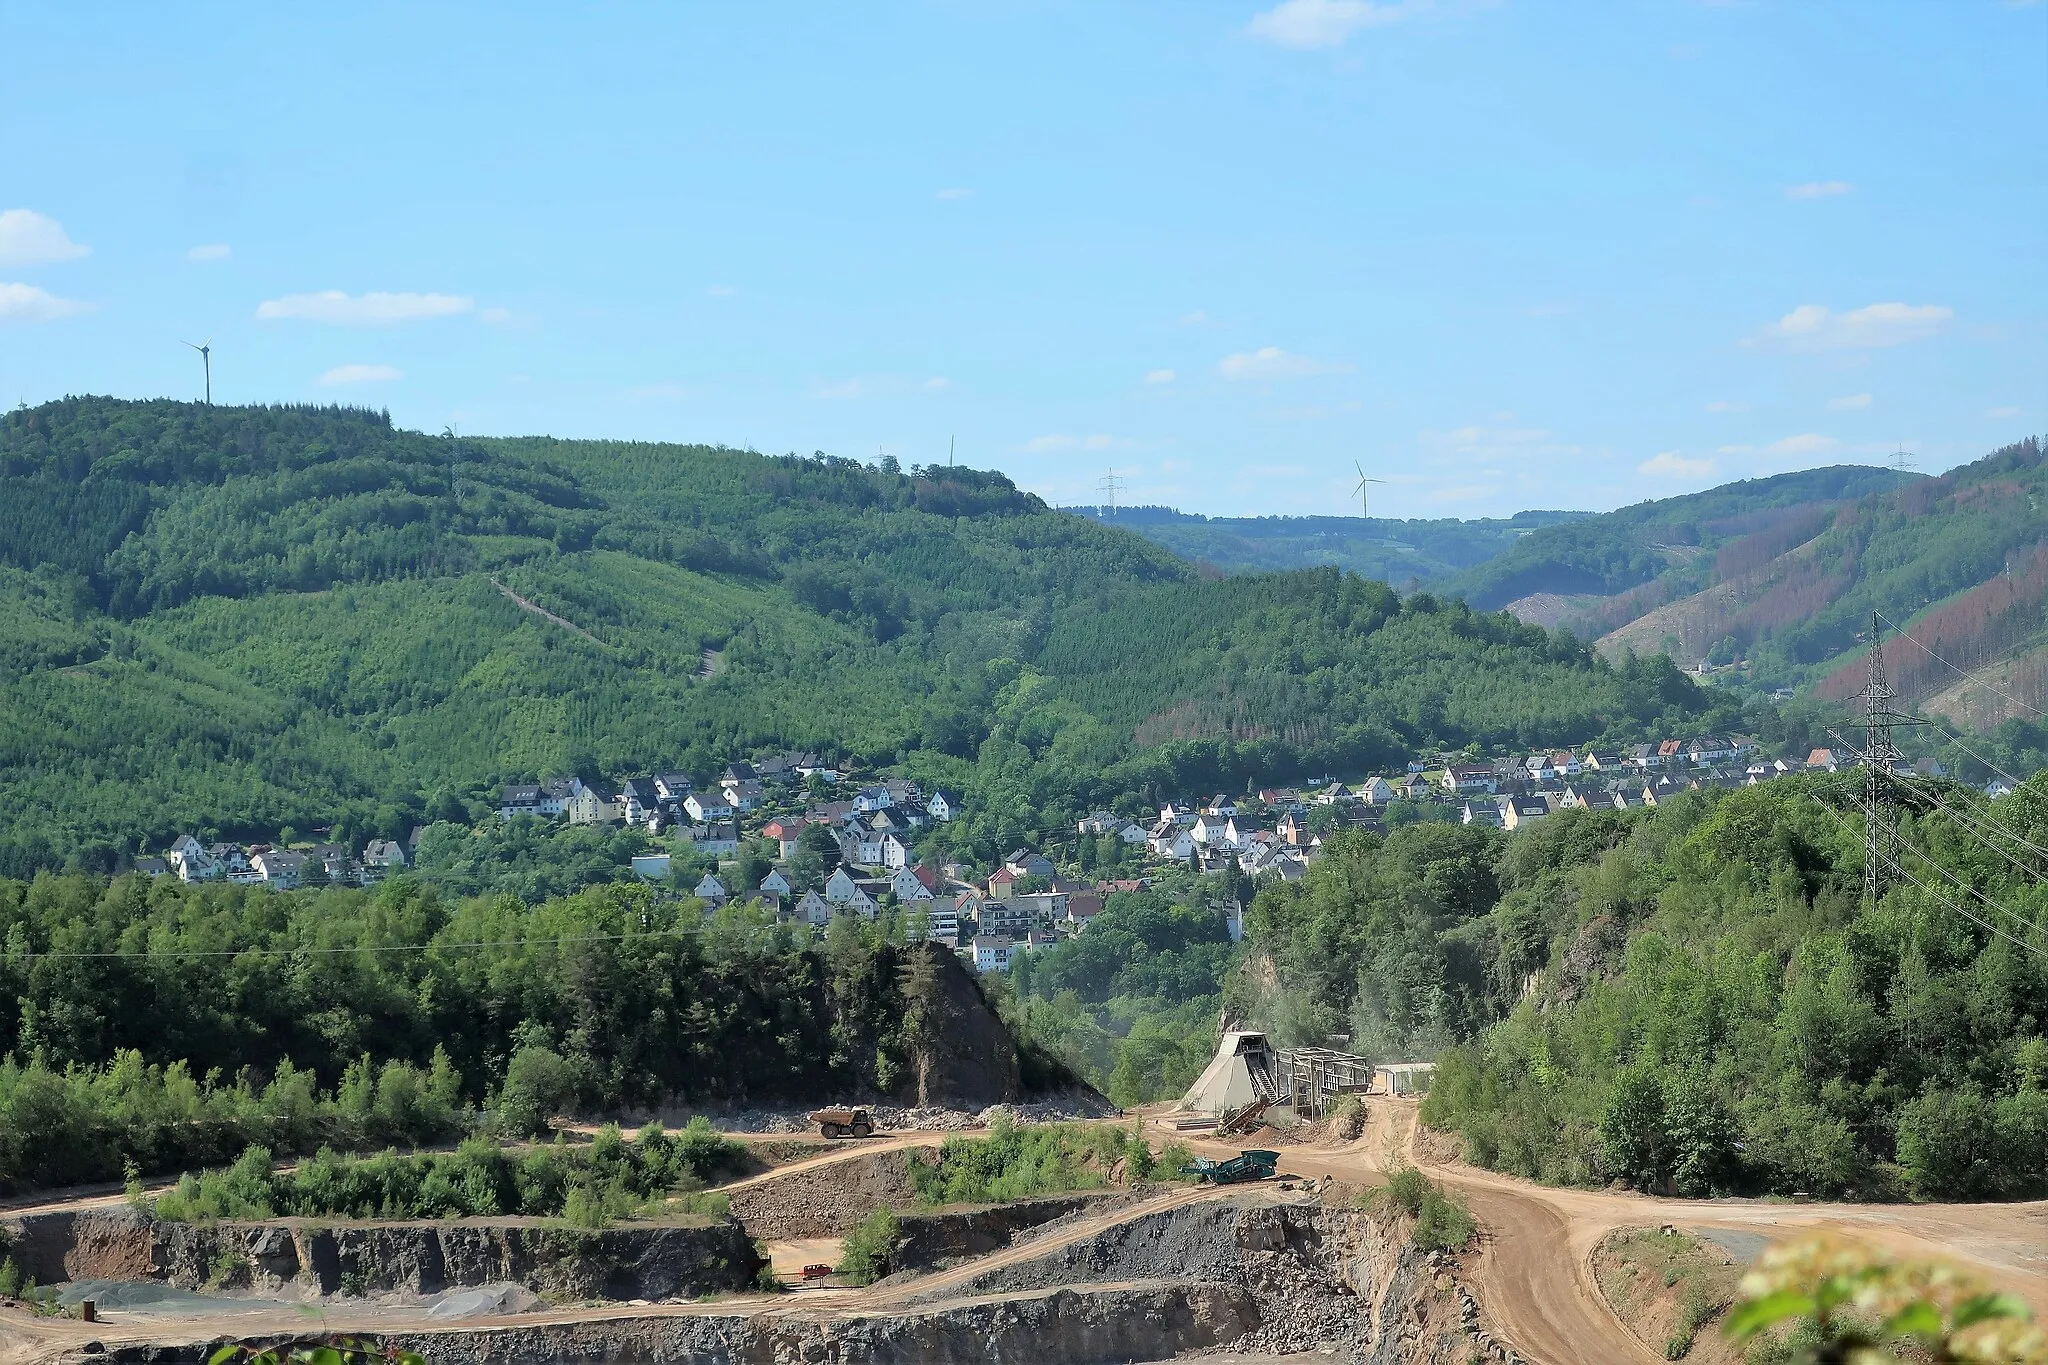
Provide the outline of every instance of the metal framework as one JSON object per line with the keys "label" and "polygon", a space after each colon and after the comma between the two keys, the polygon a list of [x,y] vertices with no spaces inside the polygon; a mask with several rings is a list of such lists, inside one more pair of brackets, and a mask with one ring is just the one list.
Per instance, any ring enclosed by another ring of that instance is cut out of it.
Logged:
{"label": "metal framework", "polygon": [[1365,1058],[1324,1048],[1309,1048],[1279,1050],[1276,1057],[1277,1080],[1286,1099],[1299,1113],[1320,1115],[1334,1098],[1344,1094],[1362,1093],[1368,1089],[1373,1077],[1373,1065]]}

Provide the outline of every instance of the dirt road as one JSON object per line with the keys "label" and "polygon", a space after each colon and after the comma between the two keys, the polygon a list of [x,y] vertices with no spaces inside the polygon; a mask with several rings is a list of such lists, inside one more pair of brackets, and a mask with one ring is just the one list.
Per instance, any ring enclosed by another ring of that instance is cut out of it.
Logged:
{"label": "dirt road", "polygon": [[[1631,1194],[1545,1187],[1454,1162],[1431,1161],[1415,1144],[1416,1103],[1378,1098],[1368,1102],[1368,1126],[1359,1139],[1340,1148],[1283,1147],[1282,1172],[1357,1182],[1374,1178],[1399,1159],[1416,1165],[1466,1198],[1482,1229],[1482,1248],[1472,1267],[1475,1291],[1503,1336],[1543,1365],[1662,1359],[1617,1320],[1597,1288],[1590,1265],[1593,1248],[1613,1228],[1662,1224],[1747,1230],[1771,1240],[1822,1229],[1867,1242],[1899,1255],[1966,1261],[1990,1282],[2048,1310],[2048,1204],[1923,1205],[1787,1204],[1754,1200],[1678,1200]],[[1198,1138],[1189,1145],[1206,1154],[1232,1154],[1243,1145]]]}

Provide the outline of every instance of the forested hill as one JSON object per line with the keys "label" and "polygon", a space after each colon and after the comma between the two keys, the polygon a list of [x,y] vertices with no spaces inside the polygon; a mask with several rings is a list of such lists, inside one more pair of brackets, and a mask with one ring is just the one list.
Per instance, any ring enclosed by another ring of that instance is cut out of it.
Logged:
{"label": "forested hill", "polygon": [[[1876,469],[1821,469],[1738,484],[1532,532],[1499,557],[1441,584],[1443,592],[1599,641],[1604,652],[1667,652],[1682,663],[1730,667],[1732,676],[1762,687],[1809,687],[1837,699],[1856,690],[1871,611],[1906,629],[1933,652],[1904,647],[1893,668],[1907,698],[1982,730],[2048,705],[2048,475],[2039,441],[2030,438],[1933,478]],[[1964,673],[1987,668],[1985,681],[1966,681]]]}
{"label": "forested hill", "polygon": [[1471,519],[1394,519],[1342,516],[1283,516],[1212,518],[1158,506],[1082,507],[1067,510],[1136,532],[1187,560],[1232,573],[1276,572],[1327,564],[1407,590],[1428,586],[1501,555],[1534,530],[1585,518],[1591,513],[1563,511],[1524,511],[1510,518]]}
{"label": "forested hill", "polygon": [[771,745],[816,749],[867,770],[892,765],[968,793],[974,814],[958,836],[985,857],[1094,805],[1393,761],[1420,743],[1571,743],[1737,720],[1662,660],[1611,666],[1562,636],[1329,570],[1210,581],[1144,538],[1050,509],[998,473],[669,445],[437,437],[395,429],[383,414],[343,408],[235,408],[80,397],[0,417],[0,874],[64,864],[104,868],[183,829],[254,837],[334,825],[340,838],[398,832],[425,813],[459,814],[504,780],[679,766],[700,776]]}

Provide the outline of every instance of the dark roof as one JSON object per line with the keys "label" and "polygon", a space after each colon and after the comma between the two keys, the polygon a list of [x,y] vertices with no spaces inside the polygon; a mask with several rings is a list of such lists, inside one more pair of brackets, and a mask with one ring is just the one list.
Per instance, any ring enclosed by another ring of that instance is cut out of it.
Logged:
{"label": "dark roof", "polygon": [[645,804],[651,804],[659,801],[659,795],[652,777],[634,777],[625,779],[622,786],[625,793]]}

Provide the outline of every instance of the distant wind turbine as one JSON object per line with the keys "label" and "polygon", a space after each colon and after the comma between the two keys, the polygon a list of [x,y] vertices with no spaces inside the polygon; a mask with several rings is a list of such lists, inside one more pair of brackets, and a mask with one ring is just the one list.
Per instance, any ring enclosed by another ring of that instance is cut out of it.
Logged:
{"label": "distant wind turbine", "polygon": [[1353,461],[1359,475],[1359,483],[1354,491],[1361,499],[1361,517],[1369,517],[1367,485],[1372,484],[1382,484],[1388,481],[1369,477],[1364,475],[1361,462]]}
{"label": "distant wind turbine", "polygon": [[184,343],[201,354],[205,372],[205,402],[210,407],[210,336],[205,343]]}

